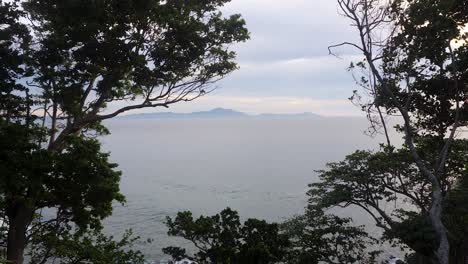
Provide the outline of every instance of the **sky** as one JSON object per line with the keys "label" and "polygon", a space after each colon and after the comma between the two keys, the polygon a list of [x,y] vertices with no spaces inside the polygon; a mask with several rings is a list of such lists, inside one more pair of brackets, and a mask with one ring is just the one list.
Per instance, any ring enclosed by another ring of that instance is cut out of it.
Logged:
{"label": "sky", "polygon": [[178,112],[189,112],[207,110],[218,107],[229,108],[248,113],[293,113],[312,112],[326,116],[337,116],[360,115],[360,111],[348,99],[356,87],[351,73],[346,70],[350,62],[358,60],[360,55],[350,49],[339,51],[340,58],[328,54],[328,46],[346,41],[353,41],[357,37],[348,21],[338,13],[336,1],[332,0],[234,0],[221,9],[225,15],[240,13],[246,21],[247,27],[251,33],[251,39],[245,43],[235,44],[231,48],[237,52],[240,69],[217,83],[218,89],[213,93],[189,103],[177,104],[171,107],[169,111]]}

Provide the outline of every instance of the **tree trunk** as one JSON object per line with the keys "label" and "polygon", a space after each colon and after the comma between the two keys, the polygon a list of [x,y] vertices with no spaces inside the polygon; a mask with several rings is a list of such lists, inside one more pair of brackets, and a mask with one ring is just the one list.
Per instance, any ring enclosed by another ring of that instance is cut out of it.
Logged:
{"label": "tree trunk", "polygon": [[462,258],[462,262],[460,263],[464,264],[468,264],[468,236],[466,235],[465,235],[462,246],[462,254],[460,255],[464,256]]}
{"label": "tree trunk", "polygon": [[22,203],[16,204],[7,208],[7,214],[9,222],[8,230],[7,247],[7,259],[8,263],[19,264],[23,264],[24,256],[24,252],[26,245],[26,234],[28,225],[31,223],[33,215],[33,210],[28,207]]}
{"label": "tree trunk", "polygon": [[430,219],[438,240],[438,246],[436,254],[439,264],[449,264],[450,248],[447,231],[442,221],[442,203],[443,197],[440,188],[435,188],[432,194],[432,205],[430,211]]}

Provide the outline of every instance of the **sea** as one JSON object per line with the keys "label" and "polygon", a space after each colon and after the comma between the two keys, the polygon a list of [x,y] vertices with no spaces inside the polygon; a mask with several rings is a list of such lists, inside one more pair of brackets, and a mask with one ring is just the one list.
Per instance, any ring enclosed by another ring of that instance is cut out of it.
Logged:
{"label": "sea", "polygon": [[[370,123],[364,118],[354,117],[315,117],[311,118],[211,118],[190,119],[142,118],[114,119],[105,123],[112,133],[102,138],[104,150],[111,152],[110,160],[117,163],[122,172],[121,189],[127,200],[126,204],[115,204],[113,215],[105,220],[105,232],[118,237],[128,229],[141,238],[134,248],[142,251],[148,260],[156,263],[167,258],[162,252],[161,248],[173,245],[192,248],[189,242],[179,238],[169,237],[164,223],[167,216],[173,217],[180,211],[191,211],[194,216],[215,214],[228,207],[238,211],[242,219],[253,218],[265,219],[269,221],[280,222],[303,212],[307,202],[308,184],[318,181],[316,170],[324,169],[327,163],[341,160],[356,150],[377,150],[384,139],[381,134],[371,136],[366,133]],[[357,210],[348,210],[345,214],[353,217],[358,224],[367,224],[370,229],[374,228],[364,213]]]}

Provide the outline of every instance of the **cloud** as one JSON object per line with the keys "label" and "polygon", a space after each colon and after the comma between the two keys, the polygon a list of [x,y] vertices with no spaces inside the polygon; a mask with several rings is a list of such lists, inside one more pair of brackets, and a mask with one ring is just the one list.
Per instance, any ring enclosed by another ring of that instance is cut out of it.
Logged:
{"label": "cloud", "polygon": [[351,92],[355,87],[353,79],[350,73],[346,70],[350,62],[358,60],[357,56],[347,56],[341,59],[331,56],[319,56],[307,58],[294,58],[269,62],[263,61],[248,61],[240,63],[240,69],[229,76],[224,80],[219,83],[220,88],[219,93],[238,96],[242,95],[255,96],[290,96],[295,97],[304,96],[325,99],[345,99],[350,96]]}
{"label": "cloud", "polygon": [[313,98],[317,100],[346,100],[355,88],[354,81],[350,73],[346,71],[351,61],[359,60],[358,53],[351,49],[340,49],[343,60],[329,55],[327,46],[345,41],[353,41],[357,36],[350,26],[348,21],[338,14],[336,1],[292,0],[288,1],[280,0],[233,0],[222,9],[226,15],[240,13],[245,19],[248,27],[251,32],[251,40],[231,47],[238,53],[238,61],[240,68],[218,84],[221,88],[214,95],[223,96],[258,98],[270,97],[283,98]]}
{"label": "cloud", "polygon": [[[346,70],[350,62],[360,59],[355,50],[341,49],[342,60],[328,54],[328,46],[345,41],[355,41],[356,35],[346,19],[338,14],[335,0],[233,0],[221,9],[225,15],[240,13],[245,19],[252,39],[244,43],[234,45],[230,47],[237,52],[240,69],[216,84],[221,88],[213,93],[196,101],[173,105],[169,111],[184,112],[207,110],[217,107],[230,108],[249,113],[289,113],[312,112],[327,116],[340,115],[359,115],[359,111],[347,99],[356,87],[352,76]],[[167,111],[162,108],[155,111]]]}
{"label": "cloud", "polygon": [[336,2],[328,0],[315,1],[311,0],[292,0],[288,1],[280,0],[232,0],[223,10],[225,14],[240,13],[245,19],[248,27],[251,32],[251,40],[246,43],[236,47],[240,60],[251,59],[268,61],[286,59],[293,57],[301,57],[322,56],[328,54],[327,46],[344,41],[353,41],[358,38],[349,25],[348,21],[338,14]]}

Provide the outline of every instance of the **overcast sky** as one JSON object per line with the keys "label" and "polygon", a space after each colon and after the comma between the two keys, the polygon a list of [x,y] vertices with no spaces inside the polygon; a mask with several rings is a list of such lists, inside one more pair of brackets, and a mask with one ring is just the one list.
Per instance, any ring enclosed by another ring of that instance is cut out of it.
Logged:
{"label": "overcast sky", "polygon": [[312,112],[324,115],[359,115],[360,111],[347,100],[355,86],[352,76],[346,69],[351,60],[359,58],[350,51],[341,50],[342,60],[328,54],[327,46],[334,44],[355,39],[355,33],[347,20],[338,14],[336,2],[332,0],[232,0],[222,11],[227,15],[239,12],[245,18],[252,39],[244,43],[231,47],[237,52],[240,69],[218,83],[219,89],[212,94],[192,102],[173,106],[170,111],[183,112],[206,110],[217,107],[230,108],[249,113],[289,113]]}

